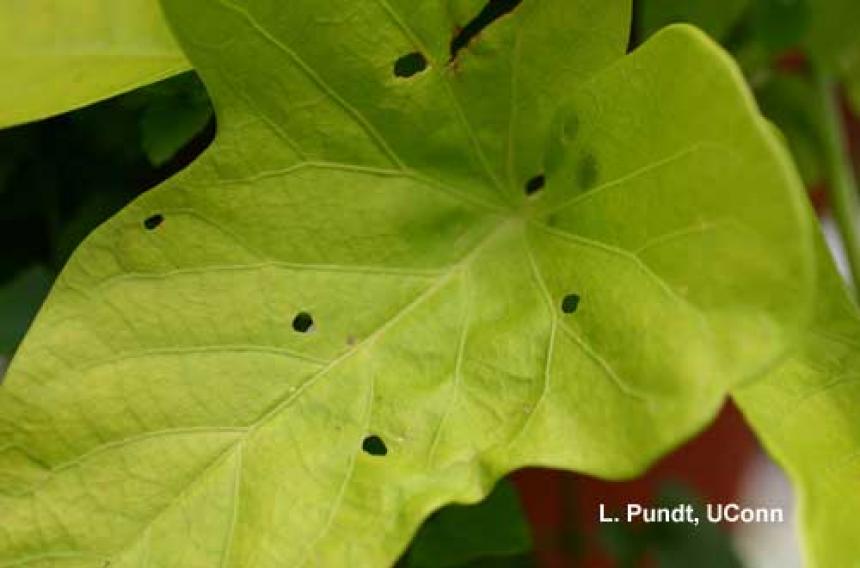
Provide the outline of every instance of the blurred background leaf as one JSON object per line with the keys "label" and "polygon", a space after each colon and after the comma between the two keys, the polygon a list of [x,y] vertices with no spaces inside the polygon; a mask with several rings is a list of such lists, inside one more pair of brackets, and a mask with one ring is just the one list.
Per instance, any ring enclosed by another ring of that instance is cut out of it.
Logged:
{"label": "blurred background leaf", "polygon": [[668,523],[642,524],[630,524],[619,523],[603,525],[601,538],[619,568],[632,568],[643,565],[649,557],[661,568],[739,568],[743,566],[733,548],[730,538],[719,526],[707,522],[705,508],[693,491],[678,484],[667,484],[661,489],[654,506],[669,507],[691,504],[701,520],[699,526]]}
{"label": "blurred background leaf", "polygon": [[204,89],[196,84],[197,80],[195,75],[187,74],[153,88],[152,97],[146,102],[140,122],[142,148],[153,166],[161,166],[170,161],[213,119],[213,110]]}
{"label": "blurred background leaf", "polygon": [[51,282],[81,241],[95,228],[147,189],[157,184],[188,164],[205,148],[214,136],[215,121],[206,91],[195,74],[187,73],[71,113],[34,123],[0,131],[0,239],[5,245],[0,260],[0,290],[6,290],[7,303],[0,303],[0,354],[11,354],[47,292]]}
{"label": "blurred background leaf", "polygon": [[811,28],[812,15],[807,0],[753,0],[750,10],[750,28],[756,40],[760,42],[767,50],[774,53],[800,45]]}
{"label": "blurred background leaf", "polygon": [[747,9],[752,0],[725,0],[721,1],[707,0],[648,0],[637,3],[637,35],[643,40],[667,25],[679,22],[685,22],[690,23],[702,29],[714,38],[724,39],[734,27]]}
{"label": "blurred background leaf", "polygon": [[804,42],[807,52],[830,72],[847,78],[860,69],[860,34],[857,27],[860,20],[860,3],[856,0],[808,0],[812,11],[812,18],[809,32]]}
{"label": "blurred background leaf", "polygon": [[531,550],[532,544],[529,528],[524,516],[517,492],[512,483],[503,478],[484,501],[470,506],[452,505],[437,511],[422,526],[400,564],[405,568],[446,568],[491,566],[500,568],[530,566],[529,560],[523,556]]}
{"label": "blurred background leaf", "polygon": [[846,92],[854,114],[860,116],[860,71],[858,71],[856,77],[852,77],[852,80],[846,84]]}
{"label": "blurred background leaf", "polygon": [[822,121],[818,111],[816,92],[810,81],[791,73],[775,72],[769,80],[759,87],[757,95],[762,110],[782,131],[807,186],[815,186],[822,183],[826,176],[823,166],[825,159],[823,148],[824,134]]}
{"label": "blurred background leaf", "polygon": [[35,314],[49,290],[53,279],[52,273],[45,266],[37,265],[20,271],[13,279],[0,287],[0,355],[12,353],[29,326]]}

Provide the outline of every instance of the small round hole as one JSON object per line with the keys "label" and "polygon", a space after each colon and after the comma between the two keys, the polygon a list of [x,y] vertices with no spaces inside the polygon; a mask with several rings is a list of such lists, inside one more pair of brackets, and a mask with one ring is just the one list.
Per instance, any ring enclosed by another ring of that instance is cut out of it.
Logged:
{"label": "small round hole", "polygon": [[546,181],[545,175],[541,174],[532,178],[526,183],[525,190],[526,195],[531,196],[535,194],[544,188]]}
{"label": "small round hole", "polygon": [[408,78],[413,76],[423,71],[427,68],[427,60],[423,54],[419,52],[413,52],[399,58],[394,65],[394,73],[397,77]]}
{"label": "small round hole", "polygon": [[377,456],[387,456],[388,450],[383,440],[378,435],[372,435],[365,438],[362,443],[362,447],[363,451],[370,455]]}
{"label": "small round hole", "polygon": [[570,294],[565,296],[562,302],[561,307],[563,312],[567,314],[571,314],[577,311],[580,301],[580,296],[576,294]]}
{"label": "small round hole", "polygon": [[301,312],[296,315],[292,322],[292,326],[295,331],[302,333],[307,333],[312,331],[314,323],[312,316],[306,312]]}
{"label": "small round hole", "polygon": [[146,230],[153,230],[160,226],[164,222],[164,217],[160,214],[156,214],[149,217],[145,220],[143,224]]}

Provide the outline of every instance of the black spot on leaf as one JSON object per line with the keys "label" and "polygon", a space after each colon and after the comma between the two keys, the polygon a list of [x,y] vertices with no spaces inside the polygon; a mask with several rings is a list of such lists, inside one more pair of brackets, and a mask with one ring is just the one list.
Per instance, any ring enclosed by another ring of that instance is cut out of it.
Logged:
{"label": "black spot on leaf", "polygon": [[561,306],[562,310],[565,314],[571,314],[577,311],[580,301],[580,296],[576,294],[568,294],[563,298]]}
{"label": "black spot on leaf", "polygon": [[456,34],[452,39],[450,46],[450,61],[454,61],[460,51],[465,47],[478,35],[487,27],[501,17],[511,12],[520,4],[522,0],[489,0],[480,13]]}
{"label": "black spot on leaf", "polygon": [[419,52],[413,52],[399,58],[394,65],[394,73],[396,77],[409,78],[425,70],[428,64],[427,60],[423,54]]}
{"label": "black spot on leaf", "polygon": [[542,174],[532,178],[526,183],[525,187],[525,191],[526,195],[531,196],[535,194],[544,188],[546,181],[546,177]]}
{"label": "black spot on leaf", "polygon": [[307,333],[312,331],[314,322],[312,317],[309,313],[305,312],[300,312],[294,317],[292,324],[293,329],[298,332],[303,333]]}
{"label": "black spot on leaf", "polygon": [[163,215],[159,214],[156,214],[149,217],[145,220],[143,224],[145,229],[150,231],[155,229],[159,227],[163,223],[164,219]]}
{"label": "black spot on leaf", "polygon": [[378,435],[372,435],[365,438],[362,443],[362,448],[365,453],[375,456],[387,456],[388,450],[383,440]]}

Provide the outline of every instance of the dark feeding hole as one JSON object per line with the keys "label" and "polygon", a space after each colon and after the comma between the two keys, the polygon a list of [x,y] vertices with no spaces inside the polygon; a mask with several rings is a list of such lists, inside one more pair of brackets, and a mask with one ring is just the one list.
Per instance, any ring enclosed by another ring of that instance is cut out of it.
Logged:
{"label": "dark feeding hole", "polygon": [[525,189],[526,195],[531,196],[535,194],[544,188],[546,181],[545,175],[541,174],[530,179],[526,184]]}
{"label": "dark feeding hole", "polygon": [[394,73],[397,77],[408,78],[413,76],[425,70],[428,64],[425,56],[419,52],[413,52],[401,57],[395,62],[394,69]]}
{"label": "dark feeding hole", "polygon": [[372,435],[365,438],[362,443],[362,447],[363,451],[370,455],[377,456],[387,456],[388,450],[383,440],[378,435]]}
{"label": "dark feeding hole", "polygon": [[577,311],[580,301],[580,296],[576,294],[568,294],[563,298],[561,306],[563,312],[567,314],[571,314]]}
{"label": "dark feeding hole", "polygon": [[522,0],[489,0],[480,13],[453,37],[450,46],[450,61],[453,61],[461,50],[465,47],[478,35],[487,27],[501,17],[511,12],[520,4]]}
{"label": "dark feeding hole", "polygon": [[294,317],[292,324],[293,329],[298,332],[302,333],[306,333],[312,331],[314,322],[312,317],[309,313],[305,312],[300,312]]}
{"label": "dark feeding hole", "polygon": [[149,217],[145,220],[143,224],[146,230],[150,231],[155,229],[159,227],[163,223],[164,219],[163,215],[160,214],[156,214]]}

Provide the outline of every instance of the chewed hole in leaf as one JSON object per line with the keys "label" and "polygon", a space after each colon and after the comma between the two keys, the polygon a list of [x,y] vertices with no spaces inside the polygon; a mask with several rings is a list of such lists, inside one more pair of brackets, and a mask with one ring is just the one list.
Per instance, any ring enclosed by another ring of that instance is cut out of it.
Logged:
{"label": "chewed hole in leaf", "polygon": [[511,12],[520,4],[522,0],[489,0],[480,13],[456,34],[452,39],[450,46],[450,61],[454,61],[460,51],[465,47],[478,35],[491,24],[503,16]]}
{"label": "chewed hole in leaf", "polygon": [[542,174],[532,178],[526,183],[525,188],[525,192],[527,196],[532,196],[537,193],[544,188],[546,181],[546,177]]}
{"label": "chewed hole in leaf", "polygon": [[576,294],[568,294],[563,298],[561,306],[562,311],[566,314],[571,314],[577,311],[580,303],[580,296]]}
{"label": "chewed hole in leaf", "polygon": [[426,57],[421,52],[413,52],[401,57],[395,62],[394,69],[395,76],[403,78],[409,78],[425,70],[428,65]]}
{"label": "chewed hole in leaf", "polygon": [[300,312],[293,318],[292,326],[294,330],[300,333],[307,333],[313,330],[314,321],[310,313],[304,312]]}
{"label": "chewed hole in leaf", "polygon": [[373,456],[383,456],[387,455],[388,451],[387,447],[382,439],[376,435],[370,435],[363,440],[362,445],[363,452]]}
{"label": "chewed hole in leaf", "polygon": [[163,215],[159,214],[155,214],[145,219],[143,224],[145,229],[151,231],[157,228],[163,223],[164,219]]}

